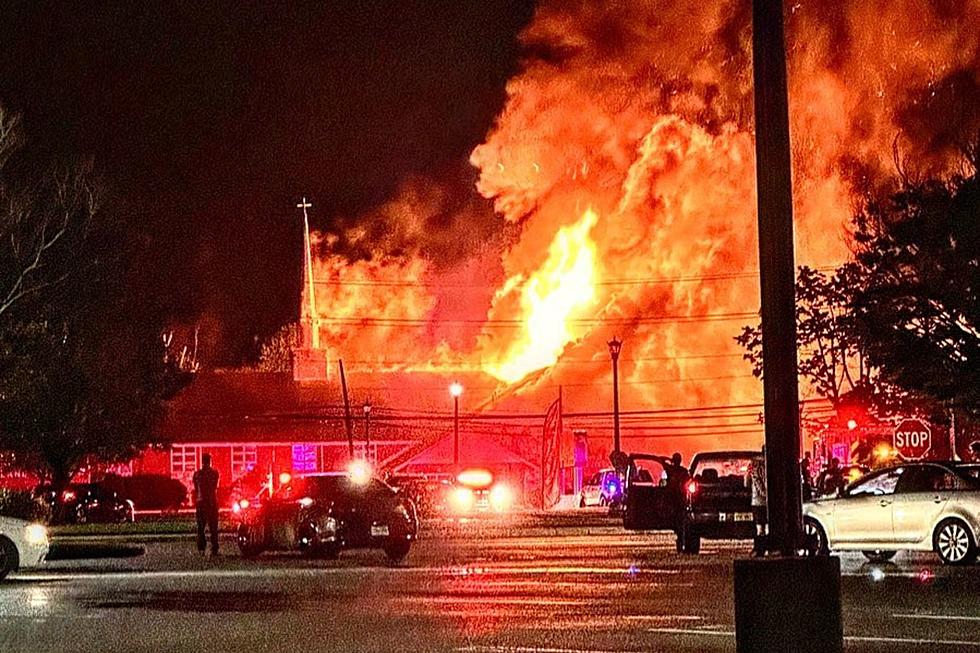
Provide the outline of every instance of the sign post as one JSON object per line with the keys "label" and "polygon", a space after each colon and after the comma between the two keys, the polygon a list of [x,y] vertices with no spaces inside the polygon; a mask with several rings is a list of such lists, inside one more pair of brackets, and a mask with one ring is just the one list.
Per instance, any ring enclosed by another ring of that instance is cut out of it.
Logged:
{"label": "sign post", "polygon": [[901,456],[906,459],[921,459],[928,453],[932,446],[931,433],[931,427],[924,421],[917,418],[903,419],[894,430],[894,445]]}

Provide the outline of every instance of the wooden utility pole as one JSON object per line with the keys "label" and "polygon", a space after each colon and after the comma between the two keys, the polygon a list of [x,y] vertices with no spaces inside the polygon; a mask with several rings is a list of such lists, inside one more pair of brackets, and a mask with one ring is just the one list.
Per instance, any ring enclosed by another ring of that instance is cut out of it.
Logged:
{"label": "wooden utility pole", "polygon": [[771,549],[787,556],[794,555],[802,540],[800,481],[798,462],[800,455],[800,426],[798,404],[795,298],[795,274],[791,162],[782,0],[754,0],[753,5],[753,55],[756,161],[760,266],[765,434],[767,465],[767,498]]}
{"label": "wooden utility pole", "polygon": [[348,440],[350,458],[354,459],[353,425],[349,397],[344,368],[342,360],[338,360],[340,376],[341,380],[343,397],[345,414],[345,427]]}

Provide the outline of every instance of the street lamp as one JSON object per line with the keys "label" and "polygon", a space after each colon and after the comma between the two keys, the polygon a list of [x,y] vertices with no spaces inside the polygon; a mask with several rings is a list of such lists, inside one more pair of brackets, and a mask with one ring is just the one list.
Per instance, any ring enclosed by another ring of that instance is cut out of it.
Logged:
{"label": "street lamp", "polygon": [[619,398],[618,385],[618,361],[623,342],[615,337],[606,344],[608,344],[613,366],[613,390],[614,412],[614,452],[621,452],[620,433]]}
{"label": "street lamp", "polygon": [[462,385],[458,382],[453,382],[449,387],[450,393],[454,400],[454,447],[453,462],[457,467],[459,463],[459,398],[463,391]]}
{"label": "street lamp", "polygon": [[371,403],[364,403],[363,410],[365,418],[365,458],[370,460],[370,416],[372,408]]}

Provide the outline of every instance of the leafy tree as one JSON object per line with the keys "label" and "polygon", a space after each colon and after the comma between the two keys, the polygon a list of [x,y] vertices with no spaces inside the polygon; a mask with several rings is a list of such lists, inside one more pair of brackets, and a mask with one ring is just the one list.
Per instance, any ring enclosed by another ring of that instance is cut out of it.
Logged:
{"label": "leafy tree", "polygon": [[[920,403],[919,399],[887,382],[881,374],[880,369],[868,360],[860,333],[850,311],[854,295],[864,287],[866,270],[852,261],[828,273],[805,266],[799,268],[796,281],[797,363],[799,375],[814,392],[837,408],[849,403],[861,404],[880,416],[908,411]],[[743,358],[752,364],[754,375],[761,378],[763,371],[762,340],[761,325],[745,326],[735,339],[745,350]]]}
{"label": "leafy tree", "polygon": [[914,181],[904,177],[902,187],[888,198],[868,203],[855,221],[856,262],[865,283],[855,289],[850,300],[854,331],[867,355],[888,383],[919,393],[943,404],[980,414],[980,225],[980,183],[977,178],[978,146],[970,150],[965,173],[946,180]]}
{"label": "leafy tree", "polygon": [[39,164],[19,148],[23,143],[15,121],[0,113],[0,177],[0,416],[0,449],[12,452],[19,465],[37,470],[61,487],[92,458],[109,461],[128,458],[155,439],[154,426],[162,414],[165,400],[175,394],[190,379],[167,354],[161,338],[163,316],[139,309],[139,298],[128,293],[124,281],[133,276],[140,250],[138,235],[131,228],[135,221],[121,219],[121,209],[103,202],[102,186],[90,166]]}

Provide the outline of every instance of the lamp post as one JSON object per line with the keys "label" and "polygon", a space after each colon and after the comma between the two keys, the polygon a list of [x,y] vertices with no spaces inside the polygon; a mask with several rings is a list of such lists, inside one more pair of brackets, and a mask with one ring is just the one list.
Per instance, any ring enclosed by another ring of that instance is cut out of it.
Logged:
{"label": "lamp post", "polygon": [[622,347],[622,341],[614,337],[608,344],[613,366],[613,391],[614,413],[614,452],[621,452],[620,431],[619,398],[618,387],[618,360]]}
{"label": "lamp post", "polygon": [[370,416],[372,408],[371,403],[364,403],[363,410],[365,418],[365,458],[370,460]]}
{"label": "lamp post", "polygon": [[454,438],[453,463],[458,466],[459,462],[459,398],[462,393],[463,389],[462,385],[458,382],[453,382],[449,388],[450,393],[454,401]]}

